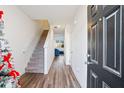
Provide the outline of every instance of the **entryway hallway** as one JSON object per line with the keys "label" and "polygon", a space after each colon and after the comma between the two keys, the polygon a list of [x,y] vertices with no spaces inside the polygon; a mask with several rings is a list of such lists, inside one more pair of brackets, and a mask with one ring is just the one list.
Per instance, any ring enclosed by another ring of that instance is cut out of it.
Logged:
{"label": "entryway hallway", "polygon": [[[25,5],[23,6],[0,6],[1,10],[3,10],[5,14],[4,16],[5,28],[4,30],[6,39],[10,42],[10,46],[12,47],[12,52],[14,60],[14,67],[20,74],[19,79],[20,83],[19,87],[26,88],[86,88],[87,86],[87,64],[85,64],[87,61],[87,6],[75,5],[66,5],[60,6],[56,5],[52,6],[53,5],[49,5],[41,6],[43,5],[35,6],[29,6]],[[64,54],[64,56],[55,57],[55,49],[58,49],[60,54]],[[57,46],[56,48],[56,44],[57,42]]]}
{"label": "entryway hallway", "polygon": [[64,56],[62,55],[60,56],[55,58],[54,61],[51,66],[49,73],[46,75],[39,73],[26,73],[21,77],[20,82],[22,87],[25,88],[80,88],[80,86],[77,80],[74,75],[73,70],[72,72],[71,66],[69,66],[65,65],[64,58]]}

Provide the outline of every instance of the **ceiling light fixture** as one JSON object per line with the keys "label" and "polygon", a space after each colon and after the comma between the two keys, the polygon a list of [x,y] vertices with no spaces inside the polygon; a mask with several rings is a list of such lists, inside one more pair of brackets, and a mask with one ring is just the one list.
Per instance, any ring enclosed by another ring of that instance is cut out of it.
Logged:
{"label": "ceiling light fixture", "polygon": [[59,25],[57,25],[53,27],[56,29],[62,27]]}

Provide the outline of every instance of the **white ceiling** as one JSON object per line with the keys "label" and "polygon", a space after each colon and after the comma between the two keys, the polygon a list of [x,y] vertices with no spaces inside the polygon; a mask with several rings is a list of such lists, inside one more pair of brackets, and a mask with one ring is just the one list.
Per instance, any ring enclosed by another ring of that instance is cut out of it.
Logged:
{"label": "white ceiling", "polygon": [[25,14],[26,14],[32,18],[33,19],[49,19],[47,20],[51,23],[50,24],[58,25],[56,24],[65,24],[71,22],[71,21],[73,18],[76,11],[79,6],[80,5],[24,5],[22,6],[18,6],[19,8],[25,12]]}
{"label": "white ceiling", "polygon": [[[65,25],[59,25],[59,27],[57,27],[58,25],[55,25],[53,30],[55,34],[61,34],[61,35],[64,35],[64,31],[65,31]],[[56,26],[57,28],[55,28]]]}

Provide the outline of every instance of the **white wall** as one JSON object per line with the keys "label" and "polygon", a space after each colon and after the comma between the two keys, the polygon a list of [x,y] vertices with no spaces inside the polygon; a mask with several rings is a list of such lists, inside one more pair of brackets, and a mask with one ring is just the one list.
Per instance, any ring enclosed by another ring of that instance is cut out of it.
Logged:
{"label": "white wall", "polygon": [[48,74],[49,71],[52,63],[54,59],[54,37],[53,39],[54,35],[53,37],[53,31],[51,27],[47,37],[44,47],[44,74]]}
{"label": "white wall", "polygon": [[39,29],[38,25],[27,16],[20,10],[15,6],[0,6],[0,10],[3,10],[4,12],[5,30],[4,28],[5,33],[5,37],[9,42],[9,44],[12,49],[14,58],[15,68],[17,70],[23,74],[25,71],[25,67],[26,67],[32,53],[38,40],[40,36],[41,32]]}
{"label": "white wall", "polygon": [[71,40],[70,42],[71,32],[70,34],[71,30],[71,25],[69,24],[68,23],[65,27],[65,36],[64,45],[64,49],[65,53],[64,51],[65,55],[65,61],[66,65],[70,65],[70,55],[71,51],[70,48]]}
{"label": "white wall", "polygon": [[81,6],[77,11],[73,21],[74,25],[73,23],[71,30],[72,28],[71,35],[71,53],[72,51],[71,58],[71,65],[76,77],[79,82],[81,86],[82,87],[86,87],[87,85],[87,64],[86,66],[85,61],[87,61],[87,56],[86,58],[87,52],[87,6]]}
{"label": "white wall", "polygon": [[54,32],[54,39],[57,40],[64,40],[64,34],[55,34]]}

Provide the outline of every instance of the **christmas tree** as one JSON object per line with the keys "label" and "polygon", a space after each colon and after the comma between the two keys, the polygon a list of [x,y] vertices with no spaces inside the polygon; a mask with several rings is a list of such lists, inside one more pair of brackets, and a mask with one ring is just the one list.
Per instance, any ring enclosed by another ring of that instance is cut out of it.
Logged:
{"label": "christmas tree", "polygon": [[13,60],[12,51],[9,46],[8,43],[9,42],[5,39],[4,38],[4,32],[3,34],[4,30],[3,32],[4,26],[4,22],[2,16],[3,18],[3,11],[0,11],[0,88],[14,88],[19,87],[19,83],[18,78],[19,80],[19,72],[17,72],[14,68],[14,64]]}

